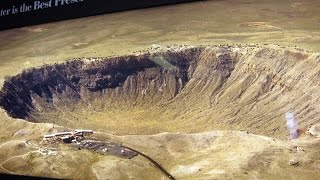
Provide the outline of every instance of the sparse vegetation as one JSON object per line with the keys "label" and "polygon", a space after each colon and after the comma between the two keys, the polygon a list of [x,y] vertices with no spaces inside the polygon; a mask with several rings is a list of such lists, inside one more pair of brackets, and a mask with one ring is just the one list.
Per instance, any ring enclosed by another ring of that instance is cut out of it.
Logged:
{"label": "sparse vegetation", "polygon": [[34,152],[30,152],[29,154],[28,152],[27,161],[29,163],[31,163],[36,157],[38,155]]}

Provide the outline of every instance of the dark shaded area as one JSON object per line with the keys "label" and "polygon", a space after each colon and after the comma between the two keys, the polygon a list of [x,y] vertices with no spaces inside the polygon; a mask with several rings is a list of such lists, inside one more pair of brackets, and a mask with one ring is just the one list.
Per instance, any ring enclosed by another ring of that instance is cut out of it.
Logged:
{"label": "dark shaded area", "polygon": [[19,175],[3,174],[0,173],[0,179],[7,180],[7,179],[22,180],[59,180],[55,178],[40,177],[32,176]]}
{"label": "dark shaded area", "polygon": [[79,144],[75,144],[74,146],[75,146],[79,149],[87,149],[100,154],[105,155],[111,155],[127,159],[130,159],[138,155],[138,153],[134,150],[129,149],[124,147],[120,144],[108,141],[107,143],[99,141],[89,140],[82,140],[84,141],[80,141]]}
{"label": "dark shaded area", "polygon": [[58,64],[50,66],[45,66],[41,68],[32,68],[24,71],[20,74],[6,79],[4,84],[0,93],[0,104],[12,117],[24,119],[30,115],[30,112],[34,110],[34,107],[32,101],[32,93],[36,94],[48,103],[53,103],[53,94],[61,94],[63,93],[66,98],[73,101],[77,101],[81,98],[79,93],[81,87],[85,87],[91,91],[100,91],[107,88],[115,88],[124,82],[128,76],[134,74],[147,68],[155,67],[157,65],[147,58],[136,59],[137,57],[128,58],[124,57],[122,58],[115,58],[103,61],[94,62],[86,65],[83,61],[76,60],[74,61],[70,61],[64,64]]}
{"label": "dark shaded area", "polygon": [[[167,59],[175,68],[167,69],[151,60],[150,54],[145,54],[137,56],[132,55],[119,57],[96,59],[90,62],[86,62],[79,59],[74,59],[62,64],[46,65],[39,68],[33,68],[25,70],[21,73],[15,76],[7,77],[0,92],[0,104],[7,112],[11,117],[16,118],[26,119],[30,120],[34,111],[37,111],[37,107],[45,108],[54,108],[53,104],[56,105],[60,102],[64,104],[73,104],[80,101],[83,97],[90,98],[101,98],[101,94],[97,95],[93,93],[97,92],[104,93],[106,89],[111,90],[121,87],[122,94],[126,94],[130,96],[136,96],[141,95],[140,90],[152,82],[170,81],[165,91],[170,91],[170,94],[176,95],[183,87],[189,79],[189,66],[193,61],[195,53],[202,48],[195,50],[190,48],[187,53],[173,53],[167,52],[158,56],[165,55]],[[128,81],[129,77],[132,78]]]}
{"label": "dark shaded area", "polygon": [[[13,15],[4,16],[0,17],[0,30],[38,24],[51,22],[76,18],[97,15],[122,11],[144,8],[166,5],[189,2],[197,1],[199,0],[106,0],[83,0],[77,3],[72,3],[61,6],[53,6],[49,8],[29,11],[29,12],[18,13]],[[33,4],[35,0],[2,0],[0,3],[0,9],[12,9],[13,6],[19,7],[21,4],[25,3],[26,5]],[[47,2],[50,0],[37,0],[43,2]],[[52,4],[54,4],[56,0],[52,0]],[[60,0],[63,1],[68,1],[66,0]]]}

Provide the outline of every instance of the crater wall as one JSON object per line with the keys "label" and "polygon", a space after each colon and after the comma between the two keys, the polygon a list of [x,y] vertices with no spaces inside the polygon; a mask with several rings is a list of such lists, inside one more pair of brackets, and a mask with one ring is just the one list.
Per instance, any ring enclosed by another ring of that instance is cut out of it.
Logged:
{"label": "crater wall", "polygon": [[133,133],[150,134],[166,131],[179,132],[198,132],[215,129],[236,130],[246,130],[254,133],[280,137],[286,137],[284,113],[288,111],[294,112],[299,122],[300,127],[304,128],[319,121],[319,101],[320,57],[318,53],[309,53],[278,48],[246,46],[210,46],[188,47],[175,46],[151,51],[139,54],[119,57],[74,59],[62,64],[46,65],[42,67],[28,69],[17,75],[7,78],[1,90],[0,99],[0,104],[11,117],[36,122],[51,122],[63,125],[99,128],[121,134]]}

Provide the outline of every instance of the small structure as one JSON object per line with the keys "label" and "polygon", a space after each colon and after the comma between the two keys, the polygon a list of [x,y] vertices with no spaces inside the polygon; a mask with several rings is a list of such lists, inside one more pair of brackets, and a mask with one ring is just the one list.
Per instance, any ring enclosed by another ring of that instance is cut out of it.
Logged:
{"label": "small structure", "polygon": [[84,136],[93,134],[93,131],[91,130],[83,130],[79,129],[81,130],[76,130],[73,132],[61,132],[52,134],[44,135],[44,139],[49,141],[51,140],[55,141],[56,140],[63,141],[65,143],[75,143],[79,142],[84,139]]}
{"label": "small structure", "polygon": [[44,138],[47,139],[56,137],[55,134],[52,134],[48,135],[44,135]]}
{"label": "small structure", "polygon": [[92,130],[87,130],[77,129],[76,131],[75,129],[75,134],[81,134],[82,136],[86,135],[90,135],[94,133],[93,132]]}
{"label": "small structure", "polygon": [[70,136],[74,134],[71,132],[61,132],[59,133],[52,134],[55,135],[57,137]]}

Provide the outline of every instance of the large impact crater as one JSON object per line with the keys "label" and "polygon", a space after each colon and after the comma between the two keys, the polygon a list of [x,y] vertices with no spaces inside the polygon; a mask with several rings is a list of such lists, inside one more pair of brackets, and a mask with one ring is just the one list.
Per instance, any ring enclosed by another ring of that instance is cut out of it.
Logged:
{"label": "large impact crater", "polygon": [[0,93],[0,104],[12,118],[19,118],[34,122],[48,122],[70,127],[85,128],[119,134],[152,134],[166,131],[173,132],[197,132],[213,130],[245,130],[253,133],[285,138],[286,132],[284,113],[288,111],[294,112],[299,122],[299,126],[303,128],[320,121],[319,115],[320,73],[320,53],[308,53],[304,51],[288,50],[279,47],[233,46],[175,46],[164,48],[154,47],[145,52],[128,56],[101,58],[85,58],[73,59],[61,64],[46,65],[41,67],[28,69],[17,75],[6,78]]}

